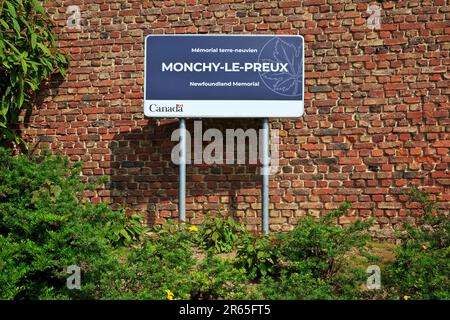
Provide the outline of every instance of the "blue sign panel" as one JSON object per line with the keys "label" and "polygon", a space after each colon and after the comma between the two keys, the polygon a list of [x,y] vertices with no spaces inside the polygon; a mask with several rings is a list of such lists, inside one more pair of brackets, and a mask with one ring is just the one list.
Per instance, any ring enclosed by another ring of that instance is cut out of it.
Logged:
{"label": "blue sign panel", "polygon": [[304,42],[302,36],[244,35],[227,36],[211,35],[148,35],[145,40],[145,67],[144,110],[146,115],[152,117],[297,117],[303,115],[304,77]]}

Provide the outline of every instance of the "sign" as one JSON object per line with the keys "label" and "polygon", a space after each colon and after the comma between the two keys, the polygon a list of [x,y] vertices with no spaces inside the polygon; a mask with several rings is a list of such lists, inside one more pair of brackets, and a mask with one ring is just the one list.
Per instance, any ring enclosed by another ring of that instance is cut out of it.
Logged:
{"label": "sign", "polygon": [[302,36],[246,35],[150,35],[145,38],[144,114],[149,117],[227,117],[231,118],[244,117],[299,117],[303,115],[304,105],[304,41]]}

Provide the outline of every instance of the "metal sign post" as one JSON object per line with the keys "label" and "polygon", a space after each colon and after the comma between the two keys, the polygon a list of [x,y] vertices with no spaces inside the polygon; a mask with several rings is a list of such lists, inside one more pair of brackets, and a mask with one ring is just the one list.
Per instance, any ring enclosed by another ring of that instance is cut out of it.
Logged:
{"label": "metal sign post", "polygon": [[266,235],[269,233],[269,171],[269,118],[264,118],[262,123],[263,127],[262,134],[261,150],[262,156],[262,214],[263,230],[263,234]]}
{"label": "metal sign post", "polygon": [[182,223],[186,221],[185,209],[186,185],[186,123],[184,118],[180,118],[179,121],[180,121],[179,125],[180,133],[180,148],[179,171],[179,218]]}

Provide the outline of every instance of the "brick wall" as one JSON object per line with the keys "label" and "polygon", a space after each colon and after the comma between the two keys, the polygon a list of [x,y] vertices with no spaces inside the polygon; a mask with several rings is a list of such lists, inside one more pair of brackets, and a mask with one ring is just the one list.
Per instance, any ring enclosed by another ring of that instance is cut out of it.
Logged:
{"label": "brick wall", "polygon": [[[299,119],[271,119],[271,127],[279,129],[281,134],[280,161],[282,171],[270,179],[271,190],[270,221],[272,230],[285,230],[306,214],[324,214],[344,201],[352,202],[354,208],[339,222],[346,223],[358,217],[375,216],[377,223],[373,229],[382,235],[412,212],[412,218],[418,213],[403,195],[409,184],[423,185],[448,213],[450,196],[449,153],[450,144],[449,95],[450,4],[448,0],[399,1],[333,0],[277,1],[233,0],[186,0],[164,1],[128,0],[46,1],[46,6],[56,20],[60,46],[71,55],[69,74],[64,80],[54,81],[42,94],[42,101],[28,118],[24,134],[38,149],[47,146],[62,151],[75,161],[84,160],[84,177],[110,176],[111,182],[90,195],[93,201],[110,201],[117,205],[130,205],[146,212],[150,222],[158,222],[177,217],[178,169],[169,158],[174,143],[169,138],[178,124],[160,126],[143,116],[143,38],[150,33],[244,33],[299,34],[304,35],[306,46],[305,115]],[[256,166],[230,165],[224,166],[190,165],[188,169],[187,214],[193,223],[199,223],[206,212],[220,209],[240,217],[253,229],[260,228],[260,177]],[[259,128],[259,121],[209,119],[203,123],[203,128]],[[372,30],[366,27],[367,8],[370,3],[382,6],[381,30]],[[83,21],[81,29],[67,29],[67,9],[69,5],[79,5]],[[192,120],[188,120],[188,128],[192,128]]]}

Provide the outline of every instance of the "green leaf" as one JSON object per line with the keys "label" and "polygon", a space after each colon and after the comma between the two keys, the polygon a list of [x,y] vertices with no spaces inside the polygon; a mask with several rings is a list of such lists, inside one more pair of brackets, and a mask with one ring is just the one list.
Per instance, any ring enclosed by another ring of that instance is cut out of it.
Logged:
{"label": "green leaf", "polygon": [[8,24],[2,19],[0,19],[0,24],[7,30],[11,29],[10,28]]}
{"label": "green leaf", "polygon": [[21,108],[24,102],[24,93],[22,89],[21,91],[19,91],[18,107],[19,108]]}
{"label": "green leaf", "polygon": [[13,29],[18,37],[20,37],[20,26],[16,19],[12,19],[12,25]]}
{"label": "green leaf", "polygon": [[22,67],[24,74],[26,74],[28,69],[27,66],[27,64],[25,60],[21,55],[20,57],[20,63]]}
{"label": "green leaf", "polygon": [[61,67],[58,67],[58,70],[63,77],[67,75],[65,74],[67,74],[65,69]]}
{"label": "green leaf", "polygon": [[38,0],[33,0],[33,4],[36,11],[41,14],[44,14],[44,9],[41,4]]}
{"label": "green leaf", "polygon": [[16,10],[15,9],[12,3],[10,2],[6,2],[7,7],[6,11],[9,13],[12,18],[16,18],[17,16]]}
{"label": "green leaf", "polygon": [[31,44],[33,51],[36,47],[36,45],[37,37],[35,33],[31,33]]}
{"label": "green leaf", "polygon": [[[37,43],[37,45],[41,50],[42,52],[48,56],[52,56],[51,52],[50,51],[45,45],[41,43]],[[45,60],[44,64],[46,62]]]}
{"label": "green leaf", "polygon": [[59,59],[62,63],[67,64],[68,62],[66,58],[63,54],[59,53],[57,55]]}
{"label": "green leaf", "polygon": [[4,42],[16,53],[20,55],[21,54],[19,50],[9,41],[5,39]]}
{"label": "green leaf", "polygon": [[131,238],[127,232],[125,231],[127,230],[122,229],[119,233],[128,241],[132,240],[131,239]]}
{"label": "green leaf", "polygon": [[26,82],[30,87],[33,91],[39,88],[32,82],[27,80]]}

